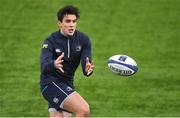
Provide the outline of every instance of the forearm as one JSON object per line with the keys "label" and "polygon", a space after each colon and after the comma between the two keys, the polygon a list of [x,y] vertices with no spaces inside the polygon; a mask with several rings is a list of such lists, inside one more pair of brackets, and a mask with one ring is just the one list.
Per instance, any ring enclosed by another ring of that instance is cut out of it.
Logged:
{"label": "forearm", "polygon": [[41,73],[46,74],[52,73],[55,69],[54,64],[54,60],[51,60],[53,61],[41,63]]}

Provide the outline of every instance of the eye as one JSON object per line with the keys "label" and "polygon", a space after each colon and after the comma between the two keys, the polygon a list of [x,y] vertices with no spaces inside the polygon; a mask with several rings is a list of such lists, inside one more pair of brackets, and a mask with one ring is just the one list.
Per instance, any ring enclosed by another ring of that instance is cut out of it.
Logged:
{"label": "eye", "polygon": [[74,21],[73,19],[73,23],[76,23],[77,22],[76,18]]}
{"label": "eye", "polygon": [[72,21],[68,19],[65,20],[66,23],[70,23]]}

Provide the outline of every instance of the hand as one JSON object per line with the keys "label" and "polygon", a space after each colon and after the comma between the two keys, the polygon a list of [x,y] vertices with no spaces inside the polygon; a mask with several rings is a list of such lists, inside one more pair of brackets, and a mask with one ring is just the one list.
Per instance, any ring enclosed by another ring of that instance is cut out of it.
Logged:
{"label": "hand", "polygon": [[65,60],[61,59],[64,57],[64,52],[55,60],[54,64],[56,68],[60,70],[60,71],[64,73],[64,70],[61,68],[63,67],[62,62]]}
{"label": "hand", "polygon": [[94,70],[94,66],[93,63],[90,62],[88,56],[86,59],[86,66],[85,70],[88,76],[91,72],[92,74],[93,68]]}

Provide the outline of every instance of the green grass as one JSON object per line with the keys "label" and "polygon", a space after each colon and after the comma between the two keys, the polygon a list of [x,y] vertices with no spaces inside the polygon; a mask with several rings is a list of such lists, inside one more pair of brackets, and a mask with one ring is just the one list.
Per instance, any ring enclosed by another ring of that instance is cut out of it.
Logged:
{"label": "green grass", "polygon": [[[57,30],[56,21],[56,13],[59,8],[66,4],[73,4],[79,7],[81,12],[81,18],[78,24],[78,29],[87,33],[90,37],[92,41],[93,58],[95,65],[95,71],[93,75],[85,80],[80,68],[78,68],[75,81],[76,89],[88,102],[91,108],[91,116],[104,116],[108,117],[113,116],[125,117],[140,116],[160,116],[171,117],[180,116],[180,85],[180,68],[180,39],[179,29],[180,27],[180,0],[75,0],[43,0],[1,0],[0,4],[0,88],[0,116],[48,116],[47,109],[47,103],[42,97],[39,88],[39,57],[42,41],[52,32]],[[121,77],[110,72],[107,66],[107,61],[109,57],[116,54],[125,54],[135,59],[139,67],[139,71],[135,75],[127,77]]]}

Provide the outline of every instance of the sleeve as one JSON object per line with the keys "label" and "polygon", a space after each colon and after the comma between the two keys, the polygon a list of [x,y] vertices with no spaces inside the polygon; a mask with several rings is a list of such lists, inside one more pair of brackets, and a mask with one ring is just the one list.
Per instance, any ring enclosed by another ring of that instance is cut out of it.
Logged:
{"label": "sleeve", "polygon": [[53,47],[51,43],[47,40],[46,39],[43,43],[41,51],[40,59],[41,69],[41,73],[46,74],[52,73],[55,69],[54,65],[53,54]]}
{"label": "sleeve", "polygon": [[82,40],[84,40],[82,52],[81,57],[81,62],[83,73],[85,76],[90,76],[93,72],[88,75],[87,74],[85,70],[86,66],[86,58],[88,57],[91,63],[92,61],[91,48],[91,44],[90,40],[87,36],[83,38],[85,39]]}

